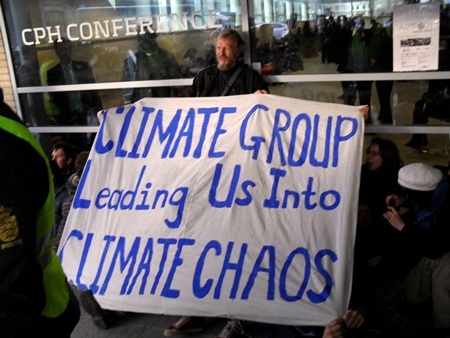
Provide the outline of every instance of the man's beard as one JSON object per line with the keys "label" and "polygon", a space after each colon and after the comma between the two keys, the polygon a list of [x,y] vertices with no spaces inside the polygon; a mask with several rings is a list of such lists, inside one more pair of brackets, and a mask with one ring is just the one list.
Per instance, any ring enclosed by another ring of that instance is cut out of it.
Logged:
{"label": "man's beard", "polygon": [[219,61],[217,64],[217,68],[221,71],[226,71],[231,69],[235,64],[235,62],[233,63],[229,59],[227,60],[231,62],[222,63],[222,65]]}

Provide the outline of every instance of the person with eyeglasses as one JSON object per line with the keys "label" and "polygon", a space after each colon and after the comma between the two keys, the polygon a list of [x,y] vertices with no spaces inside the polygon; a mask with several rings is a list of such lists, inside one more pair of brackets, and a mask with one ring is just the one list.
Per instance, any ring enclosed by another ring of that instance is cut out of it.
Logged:
{"label": "person with eyeglasses", "polygon": [[366,150],[366,160],[361,169],[360,188],[359,193],[360,199],[366,201],[372,212],[375,216],[380,216],[386,210],[385,200],[386,196],[398,192],[400,188],[397,182],[397,177],[399,169],[403,166],[403,162],[400,156],[399,151],[395,143],[389,140],[378,137],[376,137],[371,140],[370,144]]}
{"label": "person with eyeglasses", "polygon": [[[365,307],[367,316],[370,320],[370,326],[377,330],[386,331],[382,324],[378,311],[377,300],[377,291],[390,280],[394,279],[397,274],[391,259],[391,248],[395,247],[395,235],[389,225],[383,217],[383,213],[387,211],[386,196],[399,193],[401,189],[397,181],[399,171],[403,166],[396,144],[390,140],[378,137],[374,137],[367,148],[365,161],[361,168],[360,187],[358,204],[358,220],[355,241],[353,284],[355,289],[351,292]],[[370,219],[360,223],[364,212],[370,215]]]}

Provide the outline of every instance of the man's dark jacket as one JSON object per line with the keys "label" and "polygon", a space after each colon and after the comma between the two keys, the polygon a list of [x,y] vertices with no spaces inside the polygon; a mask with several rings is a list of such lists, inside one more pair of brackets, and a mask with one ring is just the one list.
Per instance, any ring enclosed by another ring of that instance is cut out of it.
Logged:
{"label": "man's dark jacket", "polygon": [[213,65],[206,68],[199,72],[195,77],[192,85],[184,90],[179,96],[186,97],[202,97],[221,96],[229,78],[233,76],[234,71],[239,67],[243,68],[225,96],[248,94],[254,93],[258,90],[268,90],[268,86],[260,74],[246,65],[244,64],[239,64],[227,71],[222,71],[218,70],[217,65]]}
{"label": "man's dark jacket", "polygon": [[[58,122],[63,125],[86,125],[86,112],[91,109],[95,114],[102,109],[102,103],[99,95],[97,91],[80,91],[80,99],[83,106],[83,111],[75,113],[82,114],[79,116],[74,116],[74,112],[70,112],[69,105],[70,97],[70,92],[54,92],[50,93],[51,100],[55,105],[59,112]],[[72,60],[72,67],[76,80],[77,84],[95,83],[95,80],[92,69],[88,62]],[[47,81],[48,85],[62,85],[67,84],[65,80],[63,67],[60,63],[47,71]]]}

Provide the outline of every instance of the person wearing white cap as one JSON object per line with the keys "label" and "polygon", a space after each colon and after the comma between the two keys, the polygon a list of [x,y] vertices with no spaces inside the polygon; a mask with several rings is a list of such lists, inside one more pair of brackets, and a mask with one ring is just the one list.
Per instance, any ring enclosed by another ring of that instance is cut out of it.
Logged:
{"label": "person wearing white cap", "polygon": [[[428,300],[433,309],[427,312],[422,312],[420,317],[410,321],[416,330],[410,333],[418,337],[435,337],[436,332],[450,332],[450,202],[448,176],[444,175],[441,170],[424,163],[413,163],[400,168],[398,176],[398,182],[405,192],[405,198],[402,199],[395,195],[387,196],[388,211],[382,215],[394,229],[398,230],[398,237],[397,242],[399,255],[404,259],[403,263],[409,270],[401,281],[400,288],[403,309],[410,311],[415,305],[422,304]],[[398,314],[405,315],[401,310],[393,316],[390,310],[386,312],[391,318],[400,323]],[[401,207],[406,207],[406,211],[402,213],[399,211]],[[425,307],[421,305],[421,312]],[[424,332],[418,332],[419,328]],[[409,329],[413,326],[408,325]]]}

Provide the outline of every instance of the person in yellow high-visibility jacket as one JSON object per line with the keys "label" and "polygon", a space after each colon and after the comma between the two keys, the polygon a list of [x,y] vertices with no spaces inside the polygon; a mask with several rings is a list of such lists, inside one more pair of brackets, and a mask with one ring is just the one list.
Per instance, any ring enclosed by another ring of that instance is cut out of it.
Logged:
{"label": "person in yellow high-visibility jacket", "polygon": [[0,94],[0,337],[29,337],[33,336],[58,337],[69,337],[79,320],[80,316],[79,304],[68,284],[60,262],[52,248],[54,234],[53,223],[53,185],[49,162],[41,147],[31,133],[9,106],[4,103]]}

